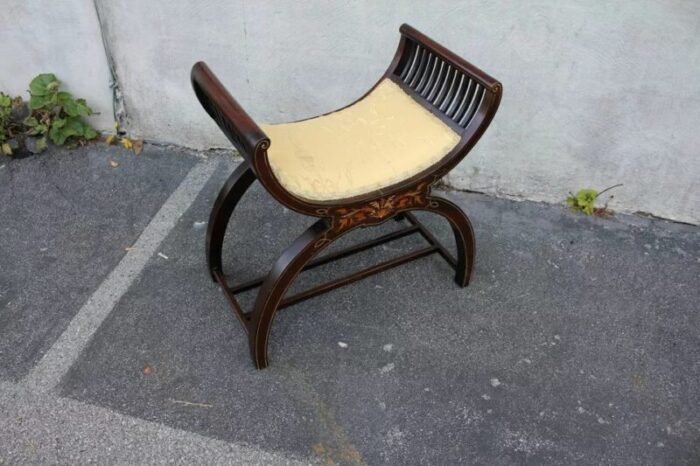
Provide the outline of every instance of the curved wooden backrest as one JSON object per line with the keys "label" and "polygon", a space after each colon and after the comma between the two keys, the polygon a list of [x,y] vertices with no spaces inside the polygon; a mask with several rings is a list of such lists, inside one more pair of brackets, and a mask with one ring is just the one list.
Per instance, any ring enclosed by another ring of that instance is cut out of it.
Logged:
{"label": "curved wooden backrest", "polygon": [[410,26],[405,24],[400,27],[402,41],[397,52],[397,56],[389,70],[389,77],[400,85],[416,99],[458,132],[462,133],[473,124],[481,123],[481,119],[477,118],[480,114],[493,116],[499,104],[502,91],[502,84],[494,78]]}

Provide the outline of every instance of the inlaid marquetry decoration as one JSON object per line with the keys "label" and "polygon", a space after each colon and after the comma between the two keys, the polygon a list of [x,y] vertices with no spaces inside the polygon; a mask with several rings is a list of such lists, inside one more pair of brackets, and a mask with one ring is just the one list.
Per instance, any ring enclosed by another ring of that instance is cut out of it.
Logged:
{"label": "inlaid marquetry decoration", "polygon": [[380,198],[361,207],[341,207],[333,209],[318,209],[318,214],[326,214],[331,220],[330,229],[316,243],[316,248],[320,248],[342,233],[357,226],[376,225],[395,215],[398,211],[416,208],[428,208],[430,204],[428,197],[430,190],[430,182],[420,182],[416,187],[400,193]]}
{"label": "inlaid marquetry decoration", "polygon": [[375,224],[380,222],[391,216],[397,211],[422,206],[428,206],[427,197],[429,193],[429,187],[427,182],[423,182],[414,188],[402,193],[381,198],[366,205],[358,208],[338,208],[333,211],[333,229],[337,231],[343,231],[353,227],[360,223]]}

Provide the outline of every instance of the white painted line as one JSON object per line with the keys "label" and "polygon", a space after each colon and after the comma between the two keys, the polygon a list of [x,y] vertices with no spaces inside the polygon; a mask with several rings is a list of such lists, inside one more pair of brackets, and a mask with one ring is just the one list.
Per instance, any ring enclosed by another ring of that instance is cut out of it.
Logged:
{"label": "white painted line", "polygon": [[136,242],[70,322],[67,328],[34,368],[24,379],[23,384],[28,388],[43,392],[53,390],[71,367],[99,327],[144,268],[150,257],[154,255],[160,244],[195,199],[218,165],[214,163],[199,163],[193,167],[178,187],[169,197],[144,230]]}
{"label": "white painted line", "polygon": [[68,398],[58,397],[50,393],[37,393],[15,384],[0,382],[0,451],[3,455],[0,460],[4,464],[179,464],[287,466],[301,466],[317,463],[293,454],[270,452],[258,447],[237,442],[224,441],[119,413],[103,407],[95,406]]}

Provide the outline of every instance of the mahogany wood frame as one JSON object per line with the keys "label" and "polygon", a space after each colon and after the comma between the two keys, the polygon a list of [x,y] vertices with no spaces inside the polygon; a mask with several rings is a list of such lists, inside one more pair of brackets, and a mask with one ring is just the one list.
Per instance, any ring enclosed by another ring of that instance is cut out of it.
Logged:
{"label": "mahogany wood frame", "polygon": [[[474,269],[475,243],[473,230],[469,219],[457,205],[431,193],[431,187],[467,155],[489,125],[500,103],[503,86],[498,81],[405,23],[400,28],[401,38],[393,60],[380,80],[391,79],[413,98],[461,135],[459,143],[439,161],[411,178],[374,192],[341,200],[313,201],[293,195],[277,181],[266,155],[271,140],[228,92],[204,62],[195,63],[191,75],[192,85],[201,104],[222,130],[244,159],[224,185],[211,211],[206,240],[206,255],[211,276],[222,288],[234,312],[248,335],[251,355],[256,368],[268,366],[267,348],[272,322],[277,310],[385,270],[434,253],[440,254],[456,271],[455,281],[463,287],[468,284]],[[243,194],[256,179],[280,203],[292,210],[319,218],[283,252],[267,275],[231,286],[222,266],[222,245],[229,220]],[[428,243],[427,247],[288,297],[284,294],[300,272],[399,238],[418,232]],[[400,230],[329,255],[317,257],[322,250],[337,238],[356,228],[377,225],[392,217],[398,220],[407,219],[410,225]],[[453,257],[412,214],[411,210],[423,210],[438,214],[449,220],[457,245],[457,258]],[[245,312],[235,298],[235,294],[260,286],[252,312]]]}

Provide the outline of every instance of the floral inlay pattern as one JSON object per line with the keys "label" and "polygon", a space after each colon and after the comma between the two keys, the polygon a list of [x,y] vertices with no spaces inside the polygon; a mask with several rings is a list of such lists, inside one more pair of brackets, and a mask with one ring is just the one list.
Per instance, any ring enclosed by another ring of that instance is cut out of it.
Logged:
{"label": "floral inlay pattern", "polygon": [[428,195],[430,186],[429,182],[422,182],[417,186],[405,192],[381,198],[371,202],[364,206],[348,208],[344,207],[334,209],[327,213],[332,220],[331,229],[317,242],[316,247],[320,247],[330,242],[329,236],[335,236],[356,226],[363,225],[371,225],[380,223],[389,218],[399,211],[417,207],[429,207]]}

